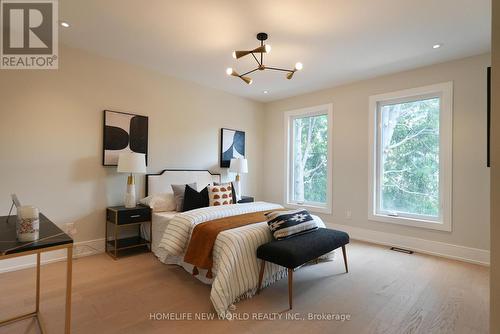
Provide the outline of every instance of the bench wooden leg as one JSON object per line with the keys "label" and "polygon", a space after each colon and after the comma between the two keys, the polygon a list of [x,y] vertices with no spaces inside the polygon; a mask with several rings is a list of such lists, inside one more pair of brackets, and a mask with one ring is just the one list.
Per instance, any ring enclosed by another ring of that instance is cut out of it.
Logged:
{"label": "bench wooden leg", "polygon": [[293,302],[292,304],[293,296],[293,269],[288,268],[288,281],[289,299],[289,309],[292,310]]}
{"label": "bench wooden leg", "polygon": [[350,272],[348,270],[347,257],[345,245],[343,245],[342,248],[343,257],[346,271],[346,273]]}
{"label": "bench wooden leg", "polygon": [[265,265],[266,261],[264,260],[262,260],[261,265],[259,276],[259,280],[257,293],[258,292],[260,292],[262,284],[265,269]]}

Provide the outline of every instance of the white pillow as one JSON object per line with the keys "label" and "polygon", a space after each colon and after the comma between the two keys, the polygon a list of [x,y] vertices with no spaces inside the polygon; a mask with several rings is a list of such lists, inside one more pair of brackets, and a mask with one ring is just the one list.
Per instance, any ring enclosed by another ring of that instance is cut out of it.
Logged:
{"label": "white pillow", "polygon": [[153,212],[174,211],[176,210],[176,205],[173,193],[162,193],[149,196],[140,200],[140,203],[147,206],[151,208]]}

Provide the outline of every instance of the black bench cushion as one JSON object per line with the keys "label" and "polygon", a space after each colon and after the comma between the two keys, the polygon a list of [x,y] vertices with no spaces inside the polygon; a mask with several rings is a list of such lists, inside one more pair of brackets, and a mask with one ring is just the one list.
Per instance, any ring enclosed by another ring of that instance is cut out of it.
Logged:
{"label": "black bench cushion", "polygon": [[314,231],[287,239],[274,241],[259,246],[257,250],[257,258],[289,268],[295,268],[338,248],[349,243],[349,235],[345,232],[324,228],[320,228]]}

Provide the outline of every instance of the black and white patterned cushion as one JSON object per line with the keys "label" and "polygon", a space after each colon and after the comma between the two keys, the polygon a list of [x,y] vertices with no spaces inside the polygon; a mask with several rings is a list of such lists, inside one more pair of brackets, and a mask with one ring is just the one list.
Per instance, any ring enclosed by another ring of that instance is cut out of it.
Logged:
{"label": "black and white patterned cushion", "polygon": [[319,228],[316,222],[307,210],[301,209],[297,210],[281,211],[275,211],[266,213],[267,221],[269,227],[274,238],[278,240],[292,237],[301,234],[307,233]]}

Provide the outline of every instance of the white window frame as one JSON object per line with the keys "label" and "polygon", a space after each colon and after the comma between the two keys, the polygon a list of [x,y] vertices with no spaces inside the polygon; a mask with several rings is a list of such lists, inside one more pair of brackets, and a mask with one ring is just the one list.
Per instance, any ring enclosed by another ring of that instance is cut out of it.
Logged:
{"label": "white window frame", "polygon": [[[446,82],[437,84],[378,95],[370,96],[369,101],[369,151],[370,156],[369,179],[368,219],[374,221],[399,224],[404,225],[446,231],[452,231],[452,143],[453,111],[453,82]],[[378,115],[379,104],[396,103],[402,103],[430,97],[440,97],[440,146],[439,151],[440,163],[439,178],[440,204],[439,217],[435,219],[431,218],[427,219],[423,216],[407,214],[394,216],[388,213],[378,212],[378,197],[380,193],[377,180],[379,167],[378,162],[378,140],[379,132]]]}
{"label": "white window frame", "polygon": [[[332,212],[332,176],[333,156],[332,152],[333,148],[333,108],[332,104],[327,104],[288,111],[284,113],[285,155],[285,161],[284,166],[285,170],[284,189],[285,206],[292,208],[303,208],[313,212],[331,214]],[[328,136],[327,163],[327,179],[326,204],[312,202],[300,203],[292,201],[293,181],[293,177],[291,169],[292,165],[293,151],[292,133],[293,129],[292,123],[294,119],[304,117],[320,115],[327,114],[328,129],[327,136]]]}

